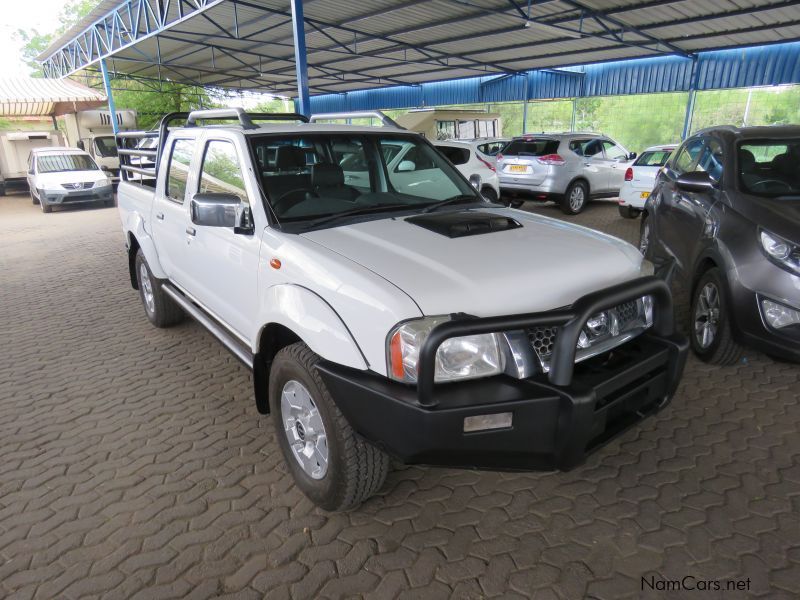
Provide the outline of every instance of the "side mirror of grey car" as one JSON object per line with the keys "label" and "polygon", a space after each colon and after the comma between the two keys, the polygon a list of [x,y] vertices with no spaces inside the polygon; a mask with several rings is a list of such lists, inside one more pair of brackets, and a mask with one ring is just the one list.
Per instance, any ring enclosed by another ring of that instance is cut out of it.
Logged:
{"label": "side mirror of grey car", "polygon": [[704,171],[697,171],[693,172],[686,172],[679,176],[676,183],[678,188],[690,192],[706,192],[712,190],[714,187],[714,182],[708,173]]}
{"label": "side mirror of grey car", "polygon": [[252,214],[249,206],[243,202],[237,195],[226,193],[196,193],[191,200],[190,209],[192,222],[197,225],[215,227],[226,227],[233,228],[235,233],[251,234],[254,229]]}
{"label": "side mirror of grey car", "polygon": [[481,176],[478,174],[472,174],[469,178],[470,183],[476,190],[480,190],[481,184]]}

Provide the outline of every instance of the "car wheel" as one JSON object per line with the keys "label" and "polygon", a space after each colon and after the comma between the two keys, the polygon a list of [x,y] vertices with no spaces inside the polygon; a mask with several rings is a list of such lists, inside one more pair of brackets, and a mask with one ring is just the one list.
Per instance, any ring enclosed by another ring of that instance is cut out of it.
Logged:
{"label": "car wheel", "polygon": [[298,487],[313,502],[326,510],[337,511],[354,507],[379,491],[383,484],[389,468],[389,458],[385,453],[356,434],[337,407],[316,368],[320,358],[303,343],[299,342],[284,348],[276,354],[270,369],[269,388],[270,410],[272,414],[281,451]]}
{"label": "car wheel", "polygon": [[112,197],[112,199],[106,200],[104,201],[104,205],[107,207],[111,207],[115,206],[115,201]]}
{"label": "car wheel", "polygon": [[32,190],[29,190],[29,194],[33,205],[39,205],[40,203],[39,199],[36,198]]}
{"label": "car wheel", "polygon": [[573,215],[580,213],[584,209],[589,197],[589,190],[586,183],[580,180],[571,183],[567,189],[565,194],[560,203],[562,211],[566,214]]}
{"label": "car wheel", "polygon": [[163,290],[160,281],[154,277],[140,248],[135,257],[135,268],[140,295],[147,317],[154,326],[162,328],[177,324],[183,320],[184,314],[182,310]]}
{"label": "car wheel", "polygon": [[52,211],[52,205],[51,205],[46,201],[42,201],[41,198],[41,194],[39,203],[44,214],[45,213],[51,213]]}
{"label": "car wheel", "polygon": [[517,198],[515,198],[510,201],[509,206],[513,208],[519,208],[523,206],[525,202],[525,200]]}
{"label": "car wheel", "polygon": [[494,203],[498,203],[498,195],[496,191],[491,186],[485,186],[481,191],[481,195],[488,201]]}
{"label": "car wheel", "polygon": [[741,347],[733,338],[731,326],[731,316],[727,301],[724,283],[720,270],[715,267],[703,273],[695,288],[691,308],[691,325],[690,338],[693,349],[701,360],[718,365],[729,365],[737,363],[741,357]]}
{"label": "car wheel", "polygon": [[629,219],[635,219],[641,214],[641,210],[627,205],[618,205],[619,214],[624,218]]}
{"label": "car wheel", "polygon": [[6,195],[6,188],[4,184],[3,184],[1,185],[0,186],[0,197],[1,197]]}
{"label": "car wheel", "polygon": [[641,221],[640,228],[640,239],[638,244],[638,248],[641,254],[646,257],[650,247],[652,232],[652,228],[650,220],[645,213]]}

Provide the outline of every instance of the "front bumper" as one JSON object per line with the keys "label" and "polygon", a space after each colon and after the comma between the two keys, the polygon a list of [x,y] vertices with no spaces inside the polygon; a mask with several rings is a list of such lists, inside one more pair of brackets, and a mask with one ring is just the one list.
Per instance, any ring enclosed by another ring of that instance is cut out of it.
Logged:
{"label": "front bumper", "polygon": [[103,187],[80,190],[41,190],[39,196],[39,200],[51,205],[71,204],[108,201],[113,199],[113,186],[109,185]]}
{"label": "front bumper", "polygon": [[[647,278],[582,298],[569,309],[549,313],[562,322],[550,372],[520,380],[504,374],[490,378],[433,386],[433,358],[442,340],[470,331],[481,333],[500,327],[516,328],[539,320],[545,313],[483,319],[456,320],[436,326],[420,354],[420,381],[417,388],[397,383],[379,375],[324,362],[317,367],[338,406],[353,428],[362,436],[404,462],[475,468],[527,470],[542,469],[568,469],[582,462],[588,454],[639,421],[664,407],[675,392],[683,370],[688,346],[686,340],[672,333],[671,302],[663,281],[656,289],[651,285],[655,278]],[[652,292],[664,316],[655,323],[651,331],[605,354],[574,365],[575,342],[586,317],[600,305],[613,306],[621,298],[639,295]],[[511,413],[512,425],[507,428],[464,433],[465,417]]]}

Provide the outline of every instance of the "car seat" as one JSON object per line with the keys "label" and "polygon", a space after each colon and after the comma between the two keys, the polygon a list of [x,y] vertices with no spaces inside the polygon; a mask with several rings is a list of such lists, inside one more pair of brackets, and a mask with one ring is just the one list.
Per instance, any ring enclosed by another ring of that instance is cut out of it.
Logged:
{"label": "car seat", "polygon": [[353,201],[361,194],[358,191],[344,183],[344,172],[340,166],[330,163],[319,163],[311,166],[311,184],[314,191],[321,196]]}

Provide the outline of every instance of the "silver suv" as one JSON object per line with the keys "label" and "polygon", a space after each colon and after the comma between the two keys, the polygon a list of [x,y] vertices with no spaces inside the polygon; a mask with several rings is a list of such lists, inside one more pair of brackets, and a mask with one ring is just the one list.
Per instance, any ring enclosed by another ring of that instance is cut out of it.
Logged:
{"label": "silver suv", "polygon": [[[576,214],[582,211],[589,198],[617,196],[622,185],[627,166],[636,156],[609,137],[593,133],[565,133],[561,134],[530,134],[514,138],[497,156],[497,171],[502,191],[513,196],[524,195],[532,196],[538,200],[552,200],[558,202],[565,214]],[[515,200],[511,204],[521,204],[522,200]]]}

